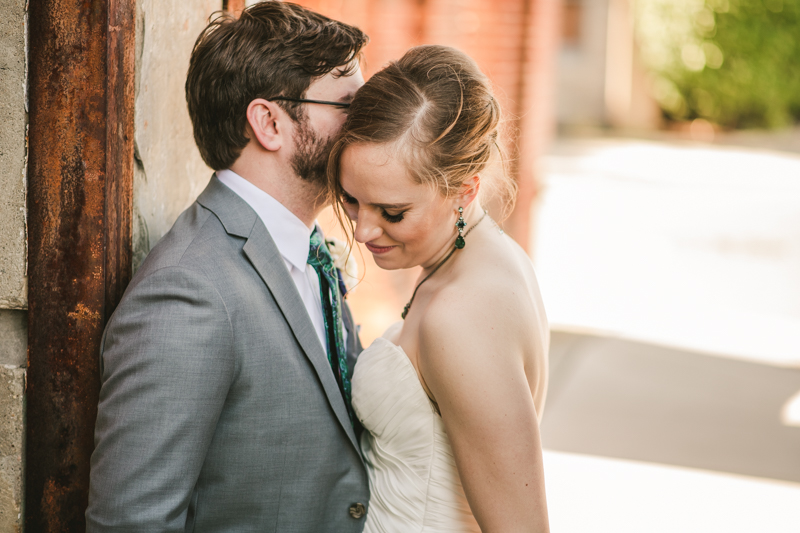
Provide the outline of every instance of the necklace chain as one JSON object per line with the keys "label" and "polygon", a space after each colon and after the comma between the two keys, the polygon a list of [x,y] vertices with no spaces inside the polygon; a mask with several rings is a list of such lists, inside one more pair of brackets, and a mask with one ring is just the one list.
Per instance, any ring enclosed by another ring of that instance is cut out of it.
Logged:
{"label": "necklace chain", "polygon": [[[431,277],[442,265],[448,261],[458,248],[455,245],[452,250],[448,253],[446,257],[440,261],[430,273],[421,281],[416,286],[408,303],[404,306],[404,310],[401,314],[401,318],[405,319],[413,302],[417,292],[421,285]],[[471,227],[464,233],[462,237],[466,237],[473,229],[479,225],[488,214],[488,211],[484,210],[483,216]]]}

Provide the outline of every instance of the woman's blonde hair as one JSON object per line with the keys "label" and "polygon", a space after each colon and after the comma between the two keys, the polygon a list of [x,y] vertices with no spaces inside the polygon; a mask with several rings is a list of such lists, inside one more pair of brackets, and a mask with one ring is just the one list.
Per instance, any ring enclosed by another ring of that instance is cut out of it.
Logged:
{"label": "woman's blonde hair", "polygon": [[[505,158],[498,138],[501,115],[499,104],[493,96],[490,82],[470,57],[455,48],[435,45],[423,45],[411,49],[399,60],[393,62],[372,76],[356,93],[341,133],[333,146],[328,165],[328,193],[337,215],[342,220],[342,189],[340,183],[340,159],[347,146],[363,143],[394,143],[413,179],[418,183],[434,186],[445,198],[457,194],[465,180],[482,172],[498,158],[505,167]],[[516,185],[503,168],[489,184],[482,179],[482,189],[490,188],[500,196],[504,214],[510,212],[516,197]]]}

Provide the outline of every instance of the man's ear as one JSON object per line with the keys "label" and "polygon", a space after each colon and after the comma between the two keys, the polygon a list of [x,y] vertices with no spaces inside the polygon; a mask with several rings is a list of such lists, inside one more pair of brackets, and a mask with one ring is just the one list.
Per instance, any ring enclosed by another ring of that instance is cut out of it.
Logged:
{"label": "man's ear", "polygon": [[286,115],[275,103],[259,98],[250,102],[247,109],[247,120],[256,141],[265,149],[269,151],[276,151],[280,149],[285,140],[286,132],[284,125],[287,118]]}
{"label": "man's ear", "polygon": [[457,197],[458,205],[465,208],[475,200],[479,192],[480,186],[480,175],[475,175],[466,179],[465,179],[461,186]]}

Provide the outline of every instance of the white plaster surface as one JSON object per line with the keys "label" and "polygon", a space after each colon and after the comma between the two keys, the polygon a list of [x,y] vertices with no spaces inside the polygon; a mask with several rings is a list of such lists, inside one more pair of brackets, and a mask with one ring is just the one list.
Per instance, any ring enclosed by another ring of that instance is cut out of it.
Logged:
{"label": "white plaster surface", "polygon": [[195,0],[184,2],[163,2],[156,0],[144,0],[137,3],[136,109],[135,116],[136,163],[134,181],[133,245],[135,270],[152,247],[167,232],[178,215],[193,202],[209,181],[212,171],[203,162],[195,145],[185,99],[184,87],[189,60],[194,42],[213,12],[221,9],[221,1]]}
{"label": "white plaster surface", "polygon": [[26,71],[25,42],[25,12],[26,0],[0,0],[0,11],[3,15],[0,19],[0,125],[0,224],[0,308],[26,309],[27,305],[26,273],[25,181],[27,116],[25,99]]}

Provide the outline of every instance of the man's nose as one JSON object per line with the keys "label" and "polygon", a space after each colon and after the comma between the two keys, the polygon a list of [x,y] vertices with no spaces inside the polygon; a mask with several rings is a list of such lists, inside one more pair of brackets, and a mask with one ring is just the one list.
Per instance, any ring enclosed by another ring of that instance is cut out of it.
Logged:
{"label": "man's nose", "polygon": [[377,222],[374,214],[370,213],[365,210],[359,210],[358,216],[354,233],[355,240],[362,243],[364,243],[373,241],[381,236],[383,232],[380,226]]}

